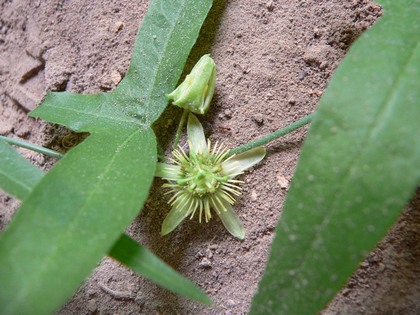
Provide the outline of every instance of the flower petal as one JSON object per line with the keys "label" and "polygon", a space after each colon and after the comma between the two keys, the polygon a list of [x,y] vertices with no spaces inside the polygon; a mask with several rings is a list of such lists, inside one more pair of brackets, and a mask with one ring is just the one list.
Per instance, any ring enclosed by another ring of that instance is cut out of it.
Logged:
{"label": "flower petal", "polygon": [[176,204],[174,204],[174,205],[162,223],[161,234],[163,236],[171,232],[189,215],[189,211],[185,211]]}
{"label": "flower petal", "polygon": [[203,129],[201,124],[194,114],[190,113],[189,115],[187,127],[187,131],[188,137],[190,144],[190,152],[197,154],[203,154],[208,151],[207,145]]}
{"label": "flower petal", "polygon": [[154,177],[162,177],[170,180],[174,180],[178,179],[181,175],[180,173],[181,167],[177,165],[175,165],[164,163],[157,163]]}
{"label": "flower petal", "polygon": [[232,207],[228,202],[221,198],[219,199],[223,204],[223,209],[219,208],[216,212],[219,216],[223,224],[230,234],[239,239],[242,240],[245,238],[245,231],[243,226],[239,218],[234,211]]}
{"label": "flower petal", "polygon": [[240,174],[244,171],[250,168],[259,162],[265,157],[266,151],[264,147],[259,147],[252,149],[240,154],[234,156],[226,161],[222,163],[223,173],[225,175],[233,177]]}

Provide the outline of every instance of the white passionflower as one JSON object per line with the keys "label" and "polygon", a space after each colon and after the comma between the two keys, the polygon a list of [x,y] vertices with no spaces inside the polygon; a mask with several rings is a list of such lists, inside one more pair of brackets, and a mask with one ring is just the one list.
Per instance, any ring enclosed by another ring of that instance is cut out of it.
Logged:
{"label": "white passionflower", "polygon": [[217,143],[212,147],[210,141],[206,141],[202,127],[198,119],[190,112],[187,127],[189,150],[189,155],[180,147],[173,152],[172,164],[161,163],[157,164],[156,176],[161,177],[167,181],[163,186],[170,189],[169,193],[174,194],[168,203],[173,207],[164,220],[160,234],[165,235],[172,231],[187,217],[193,218],[197,210],[200,223],[203,215],[207,223],[212,217],[211,207],[217,213],[227,230],[234,236],[240,239],[244,239],[245,233],[243,226],[232,207],[235,202],[235,197],[240,195],[240,181],[233,179],[262,160],[267,152],[262,146],[237,155],[229,156],[229,151]]}

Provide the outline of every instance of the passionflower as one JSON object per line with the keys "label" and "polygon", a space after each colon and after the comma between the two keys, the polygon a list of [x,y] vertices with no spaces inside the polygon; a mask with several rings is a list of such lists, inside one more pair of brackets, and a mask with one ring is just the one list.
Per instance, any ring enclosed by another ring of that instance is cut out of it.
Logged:
{"label": "passionflower", "polygon": [[208,53],[202,56],[181,84],[171,93],[167,95],[168,99],[173,100],[173,104],[183,108],[194,113],[202,115],[206,113],[210,105],[210,103],[214,93],[216,81],[216,67],[215,63]]}
{"label": "passionflower", "polygon": [[227,230],[234,236],[240,239],[244,239],[245,235],[244,227],[232,207],[235,202],[235,198],[241,194],[240,181],[234,179],[239,175],[259,162],[264,158],[266,152],[263,147],[258,147],[237,155],[229,155],[229,150],[217,142],[213,147],[208,139],[206,142],[202,126],[196,117],[191,112],[188,119],[187,128],[189,151],[188,155],[180,146],[173,153],[172,164],[158,163],[155,175],[167,181],[163,186],[169,189],[168,193],[172,193],[173,197],[169,201],[171,208],[162,225],[161,234],[166,235],[172,231],[187,217],[193,218],[198,211],[198,221],[201,223],[203,216],[206,223],[212,218],[212,209],[216,212]]}

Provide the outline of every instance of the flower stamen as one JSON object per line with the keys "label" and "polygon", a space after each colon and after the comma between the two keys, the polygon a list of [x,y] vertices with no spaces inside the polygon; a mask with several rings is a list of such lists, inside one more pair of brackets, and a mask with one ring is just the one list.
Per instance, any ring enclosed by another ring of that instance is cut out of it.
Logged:
{"label": "flower stamen", "polygon": [[162,186],[170,189],[166,194],[171,193],[175,194],[169,200],[172,209],[163,222],[162,233],[164,235],[170,232],[186,217],[193,218],[197,211],[199,223],[203,222],[203,214],[206,224],[212,217],[211,208],[215,209],[223,223],[230,233],[236,237],[243,239],[245,234],[243,226],[234,212],[231,205],[235,203],[235,197],[240,196],[242,181],[233,179],[238,175],[243,173],[243,171],[259,162],[265,156],[265,151],[262,147],[237,155],[229,156],[229,150],[217,141],[212,146],[210,141],[206,141],[202,127],[197,118],[190,113],[187,126],[189,149],[188,155],[180,145],[173,152],[173,156],[170,160],[173,164],[158,163],[157,174],[168,182]]}

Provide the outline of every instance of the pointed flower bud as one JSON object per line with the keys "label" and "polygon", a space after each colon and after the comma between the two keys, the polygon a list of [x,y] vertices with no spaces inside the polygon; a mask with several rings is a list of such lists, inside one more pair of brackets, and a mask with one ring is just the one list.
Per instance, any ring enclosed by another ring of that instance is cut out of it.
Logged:
{"label": "pointed flower bud", "polygon": [[171,100],[173,100],[173,104],[197,114],[205,114],[207,111],[214,93],[216,80],[216,66],[209,54],[207,54],[202,56],[182,83],[171,93],[166,96]]}

